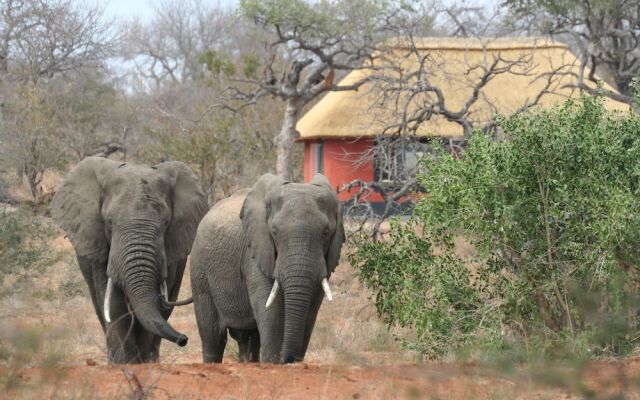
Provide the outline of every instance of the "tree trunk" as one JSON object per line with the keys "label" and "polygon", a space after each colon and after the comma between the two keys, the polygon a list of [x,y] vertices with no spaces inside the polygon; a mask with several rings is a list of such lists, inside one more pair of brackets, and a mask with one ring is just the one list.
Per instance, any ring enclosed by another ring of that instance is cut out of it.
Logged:
{"label": "tree trunk", "polygon": [[275,139],[276,155],[277,155],[276,164],[276,172],[286,180],[291,180],[293,177],[292,155],[295,142],[299,134],[296,130],[296,125],[298,120],[300,109],[300,101],[296,99],[287,99],[284,118],[281,131]]}

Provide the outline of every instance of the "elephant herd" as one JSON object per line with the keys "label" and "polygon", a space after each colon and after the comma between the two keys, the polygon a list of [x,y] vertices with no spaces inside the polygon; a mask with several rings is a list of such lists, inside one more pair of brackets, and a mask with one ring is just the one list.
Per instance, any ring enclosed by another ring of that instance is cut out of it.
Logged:
{"label": "elephant herd", "polygon": [[[161,338],[185,347],[189,338],[174,329],[167,321],[174,307],[193,302],[200,336],[204,362],[221,362],[228,334],[237,341],[240,361],[283,363],[300,361],[304,358],[323,297],[332,298],[328,279],[338,264],[344,235],[339,202],[327,179],[318,173],[309,184],[292,183],[272,174],[265,174],[249,189],[242,190],[208,208],[206,198],[193,172],[182,162],[166,162],[153,166],[124,163],[97,157],[89,157],[80,162],[66,176],[51,203],[52,217],[63,229],[73,244],[80,269],[87,284],[96,313],[106,337],[109,362],[115,363],[158,362]],[[192,299],[177,302],[187,258],[190,253]]]}

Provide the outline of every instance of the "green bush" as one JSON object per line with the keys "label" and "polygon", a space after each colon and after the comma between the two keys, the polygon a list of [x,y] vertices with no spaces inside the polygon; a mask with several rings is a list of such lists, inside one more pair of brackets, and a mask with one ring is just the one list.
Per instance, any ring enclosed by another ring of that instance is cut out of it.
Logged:
{"label": "green bush", "polygon": [[[461,160],[455,160],[443,151],[425,161],[420,181],[429,194],[416,207],[408,224],[393,223],[389,240],[375,243],[363,241],[350,259],[359,270],[361,280],[376,291],[376,307],[387,323],[411,327],[417,335],[409,343],[431,359],[470,348],[505,348],[521,344],[535,352],[557,353],[561,349],[581,357],[629,353],[638,341],[638,272],[640,252],[640,118],[633,114],[609,114],[599,98],[585,97],[576,103],[570,101],[560,107],[520,114],[498,120],[509,140],[498,142],[478,133],[470,142]],[[456,236],[470,242],[477,252],[476,258],[464,257],[455,252],[454,240]]]}
{"label": "green bush", "polygon": [[26,209],[16,209],[0,208],[0,296],[5,292],[4,284],[7,277],[13,276],[15,280],[13,286],[23,280],[40,272],[54,261],[57,253],[51,250],[48,245],[49,240],[55,232],[52,226],[46,223]]}

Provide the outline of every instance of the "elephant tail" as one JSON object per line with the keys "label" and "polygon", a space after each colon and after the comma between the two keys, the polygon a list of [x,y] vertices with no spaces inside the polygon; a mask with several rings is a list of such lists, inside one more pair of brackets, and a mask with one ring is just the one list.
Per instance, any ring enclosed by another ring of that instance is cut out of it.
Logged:
{"label": "elephant tail", "polygon": [[157,298],[159,304],[162,308],[167,309],[171,309],[172,307],[189,305],[189,304],[193,303],[193,296],[189,298],[179,301],[172,302],[170,301],[165,300],[165,298],[161,295],[160,294]]}

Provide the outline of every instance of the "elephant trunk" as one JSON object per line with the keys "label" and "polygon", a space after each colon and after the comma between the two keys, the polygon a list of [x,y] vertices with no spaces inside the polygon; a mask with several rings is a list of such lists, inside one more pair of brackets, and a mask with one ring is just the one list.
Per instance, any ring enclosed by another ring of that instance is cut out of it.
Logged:
{"label": "elephant trunk", "polygon": [[284,338],[282,350],[282,362],[287,363],[302,361],[304,356],[303,352],[307,321],[311,298],[315,291],[317,284],[307,275],[299,277],[291,277],[283,282],[284,292],[284,307],[285,311],[284,328]]}
{"label": "elephant trunk", "polygon": [[157,300],[161,283],[157,276],[155,253],[153,246],[145,245],[130,245],[124,261],[124,290],[129,300],[136,318],[144,328],[153,334],[182,346],[186,345],[188,337],[175,331],[167,322],[158,309]]}
{"label": "elephant trunk", "polygon": [[182,347],[186,345],[188,340],[187,336],[174,330],[162,316],[157,308],[154,296],[149,298],[139,298],[136,300],[130,299],[136,317],[145,329],[158,336],[175,343]]}

